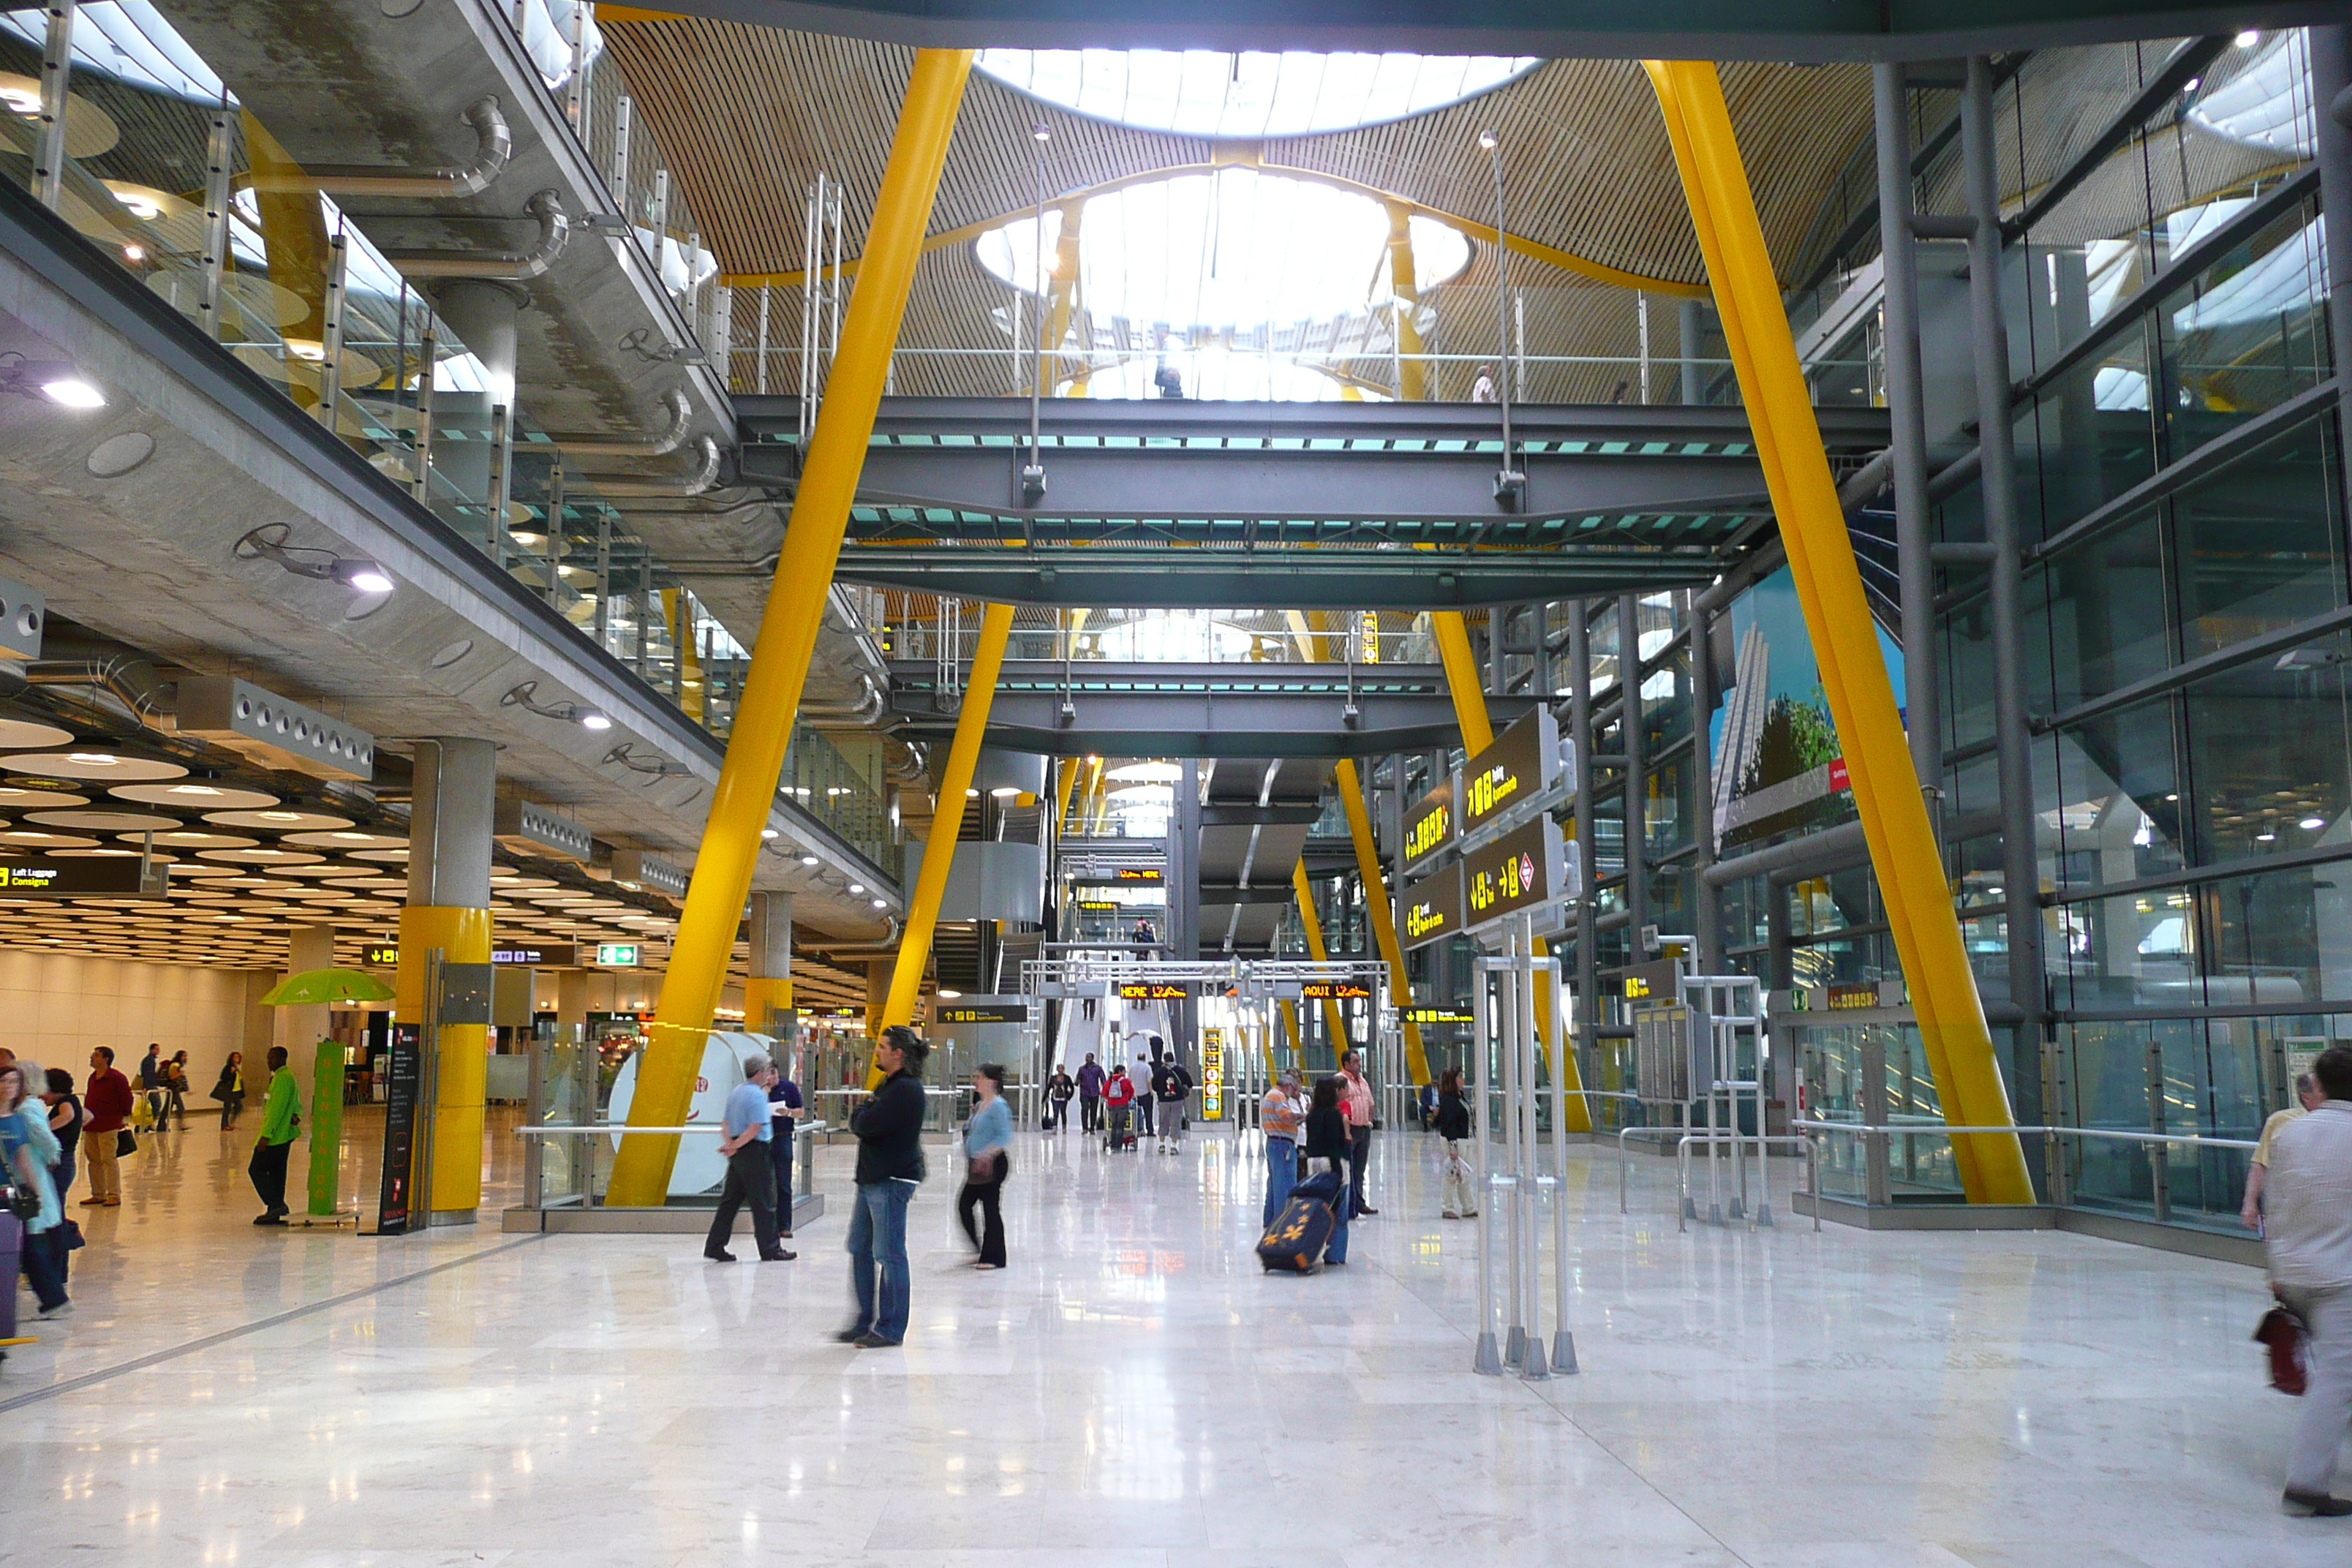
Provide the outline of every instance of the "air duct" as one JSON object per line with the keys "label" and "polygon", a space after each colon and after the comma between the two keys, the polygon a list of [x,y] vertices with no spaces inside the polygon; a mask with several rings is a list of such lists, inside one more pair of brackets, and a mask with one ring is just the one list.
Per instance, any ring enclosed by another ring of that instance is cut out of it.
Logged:
{"label": "air duct", "polygon": [[385,260],[409,278],[458,278],[519,281],[538,277],[546,272],[564,247],[570,223],[554,189],[537,192],[525,205],[526,214],[537,220],[541,230],[535,246],[528,253],[477,253],[434,250],[385,252]]}
{"label": "air duct", "polygon": [[662,481],[612,480],[600,478],[593,480],[596,492],[604,497],[688,497],[703,495],[712,488],[719,476],[723,453],[715,439],[708,435],[698,437],[696,444],[700,455],[700,466],[695,473],[680,480]]}
{"label": "air duct", "polygon": [[676,451],[685,442],[692,421],[692,407],[682,388],[673,388],[663,399],[671,415],[671,426],[666,433],[647,440],[635,441],[555,437],[551,440],[568,457],[662,457]]}
{"label": "air duct", "polygon": [[278,194],[325,194],[337,196],[449,198],[469,196],[484,190],[502,173],[511,152],[509,131],[496,98],[486,96],[470,105],[460,117],[475,130],[478,150],[469,163],[457,167],[422,169],[358,166],[325,166],[250,176],[244,184],[257,192]]}

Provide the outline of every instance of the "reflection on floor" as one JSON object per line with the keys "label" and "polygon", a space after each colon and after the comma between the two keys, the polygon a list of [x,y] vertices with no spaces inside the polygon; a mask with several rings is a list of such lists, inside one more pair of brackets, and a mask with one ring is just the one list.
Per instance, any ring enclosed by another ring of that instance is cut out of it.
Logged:
{"label": "reflection on floor", "polygon": [[[1466,1568],[1487,1564],[2343,1564],[2352,1531],[2273,1511],[2294,1402],[2264,1391],[2249,1333],[2263,1295],[2252,1270],[2059,1234],[1675,1233],[1655,1164],[1640,1168],[1632,1217],[1620,1219],[1608,1151],[1580,1152],[1570,1198],[1582,1206],[1575,1321],[1584,1373],[1536,1386],[1470,1373],[1475,1227],[1437,1221],[1435,1152],[1418,1135],[1383,1136],[1376,1161],[1380,1216],[1360,1225],[1351,1268],[1308,1279],[1262,1277],[1251,1255],[1261,1187],[1256,1141],[1198,1135],[1181,1156],[1108,1155],[1078,1137],[1020,1140],[1007,1203],[1013,1265],[999,1275],[962,1268],[943,1149],[912,1215],[916,1321],[905,1349],[858,1352],[830,1342],[846,1306],[839,1214],[802,1233],[798,1264],[708,1266],[692,1237],[502,1237],[490,1226],[403,1240],[254,1230],[238,1141],[205,1127],[128,1173],[126,1206],[97,1220],[74,1285],[80,1310],[0,1372],[0,1564],[51,1567],[79,1548],[110,1563],[309,1565],[798,1564]],[[850,1149],[819,1154],[819,1190],[844,1192]]]}

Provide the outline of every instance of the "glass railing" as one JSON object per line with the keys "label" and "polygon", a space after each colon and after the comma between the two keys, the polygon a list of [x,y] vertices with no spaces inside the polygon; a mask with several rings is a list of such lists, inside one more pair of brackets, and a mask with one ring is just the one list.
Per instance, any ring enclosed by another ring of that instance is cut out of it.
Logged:
{"label": "glass railing", "polygon": [[[1363,679],[1375,679],[1381,666],[1431,666],[1440,658],[1427,613],[1229,610],[1101,609],[1084,613],[1018,608],[1007,645],[1008,658],[1081,663],[1263,664],[1356,665]],[[967,666],[978,645],[979,616],[950,605],[944,618],[932,600],[894,594],[880,601],[882,643],[893,659],[941,661],[950,655]],[[1483,612],[1471,611],[1472,625],[1482,622]]]}

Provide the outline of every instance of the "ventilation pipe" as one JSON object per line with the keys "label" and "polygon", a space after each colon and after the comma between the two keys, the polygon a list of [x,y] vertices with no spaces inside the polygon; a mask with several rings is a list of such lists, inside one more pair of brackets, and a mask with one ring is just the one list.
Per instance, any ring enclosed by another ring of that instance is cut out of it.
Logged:
{"label": "ventilation pipe", "polygon": [[803,701],[797,715],[803,720],[829,723],[852,723],[862,726],[870,724],[881,716],[887,700],[887,694],[869,674],[860,669],[856,679],[864,694],[855,702],[846,704],[829,704]]}
{"label": "ventilation pipe", "polygon": [[715,438],[707,435],[697,438],[696,446],[701,457],[698,470],[681,480],[661,481],[609,480],[600,478],[593,481],[598,493],[606,497],[688,497],[703,495],[714,487],[721,469],[722,453]]}
{"label": "ventilation pipe", "polygon": [[385,252],[385,260],[409,278],[455,278],[520,281],[539,277],[547,271],[563,247],[569,230],[569,221],[555,190],[537,192],[525,205],[526,214],[538,221],[540,231],[536,244],[529,253],[476,253],[434,250]]}
{"label": "ventilation pipe", "polygon": [[476,132],[478,147],[473,159],[463,166],[428,169],[358,166],[323,166],[253,175],[244,183],[257,192],[275,194],[321,193],[337,196],[449,198],[473,195],[486,189],[503,171],[511,152],[509,131],[496,98],[485,96],[469,106],[460,116]]}
{"label": "ventilation pipe", "polygon": [[635,441],[554,437],[553,442],[568,457],[662,457],[674,452],[685,442],[692,419],[692,407],[683,388],[672,388],[662,400],[672,416],[669,429],[659,436],[646,440]]}

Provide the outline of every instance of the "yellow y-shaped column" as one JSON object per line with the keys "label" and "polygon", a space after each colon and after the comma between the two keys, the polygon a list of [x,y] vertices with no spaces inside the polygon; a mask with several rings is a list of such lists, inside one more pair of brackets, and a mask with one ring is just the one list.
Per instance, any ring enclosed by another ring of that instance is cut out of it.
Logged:
{"label": "yellow y-shaped column", "polygon": [[1367,908],[1378,948],[1389,966],[1391,999],[1403,1020],[1408,1074],[1416,1087],[1429,1080],[1427,1060],[1419,1025],[1410,1017],[1411,994],[1390,900],[1356,767],[1351,759],[1339,760],[1334,779],[1348,817]]}
{"label": "yellow y-shaped column", "polygon": [[[1938,851],[1922,799],[1843,520],[1716,68],[1707,62],[1644,61],[1662,108],[1813,647],[1931,1068],[1948,1123],[1999,1126],[2013,1121]],[[2034,1198],[2018,1137],[2011,1133],[1953,1137],[1955,1162],[1970,1202],[2028,1204]]]}
{"label": "yellow y-shaped column", "polygon": [[[972,57],[972,50],[918,50],[824,399],[808,452],[643,1061],[630,1119],[634,1126],[681,1125],[730,963],[847,521]],[[607,1203],[652,1207],[663,1203],[677,1147],[676,1135],[626,1137],[615,1158]]]}
{"label": "yellow y-shaped column", "polygon": [[[1431,618],[1467,754],[1475,755],[1493,742],[1493,731],[1483,697],[1483,685],[1461,612],[1435,612]],[[1581,1095],[1580,1060],[1572,1039],[1558,1054],[1558,1067],[1567,1093],[1563,1115],[1566,1131],[1591,1131],[1590,1102]],[[1551,1068],[1552,984],[1548,972],[1538,971],[1536,983],[1538,1041],[1548,1068]],[[1549,943],[1538,938],[1534,952],[1539,959],[1549,955]]]}
{"label": "yellow y-shaped column", "polygon": [[[1294,868],[1293,885],[1310,958],[1318,963],[1328,962],[1329,955],[1303,859]],[[1345,1051],[1350,1044],[1343,1016],[1335,999],[1324,998],[1325,1018],[1336,1056]],[[1295,1044],[1303,1047],[1303,1037],[1297,1036],[1295,1013],[1292,1016]]]}

